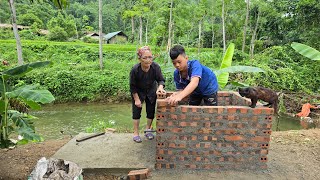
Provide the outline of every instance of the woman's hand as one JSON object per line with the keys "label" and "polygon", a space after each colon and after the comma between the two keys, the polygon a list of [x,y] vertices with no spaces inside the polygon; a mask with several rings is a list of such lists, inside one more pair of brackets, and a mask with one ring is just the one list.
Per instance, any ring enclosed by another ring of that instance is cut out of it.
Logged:
{"label": "woman's hand", "polygon": [[163,88],[163,85],[159,85],[158,90],[157,88],[156,94],[166,94],[166,92]]}
{"label": "woman's hand", "polygon": [[135,104],[138,108],[142,108],[142,105],[140,99],[136,100],[135,99]]}

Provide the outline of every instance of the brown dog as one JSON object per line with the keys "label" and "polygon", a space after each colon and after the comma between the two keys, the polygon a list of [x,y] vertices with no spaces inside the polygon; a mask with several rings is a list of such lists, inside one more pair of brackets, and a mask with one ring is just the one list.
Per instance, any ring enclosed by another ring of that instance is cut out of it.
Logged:
{"label": "brown dog", "polygon": [[242,97],[246,97],[251,99],[251,103],[250,107],[255,109],[257,101],[260,100],[267,102],[268,102],[268,104],[264,106],[273,107],[274,109],[274,113],[278,114],[278,102],[279,102],[277,93],[274,91],[270,89],[262,87],[249,87],[245,88],[239,88],[239,93]]}

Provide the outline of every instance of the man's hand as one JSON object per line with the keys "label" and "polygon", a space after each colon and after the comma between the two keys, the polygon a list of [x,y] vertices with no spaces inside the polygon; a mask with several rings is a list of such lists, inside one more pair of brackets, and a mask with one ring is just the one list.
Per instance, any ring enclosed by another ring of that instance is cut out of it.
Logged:
{"label": "man's hand", "polygon": [[135,99],[135,104],[138,108],[142,108],[142,105],[140,99],[136,100]]}
{"label": "man's hand", "polygon": [[175,94],[172,95],[164,100],[167,102],[168,102],[168,104],[172,105],[176,105],[178,102],[182,100],[182,99],[179,95]]}

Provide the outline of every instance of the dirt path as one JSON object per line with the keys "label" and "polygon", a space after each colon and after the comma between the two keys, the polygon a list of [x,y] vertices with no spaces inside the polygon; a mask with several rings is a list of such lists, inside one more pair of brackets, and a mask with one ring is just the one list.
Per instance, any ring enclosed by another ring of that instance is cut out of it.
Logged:
{"label": "dirt path", "polygon": [[[200,171],[196,172],[156,171],[152,172],[152,179],[205,179],[260,179],[308,179],[306,180],[320,179],[320,129],[314,129],[310,130],[289,131],[279,132],[273,132],[268,157],[268,169],[264,171],[232,171],[216,172]],[[26,179],[27,175],[29,175],[36,163],[41,157],[50,157],[61,147],[71,139],[64,139],[62,140],[53,140],[21,146],[12,150],[0,150],[0,179]],[[105,177],[101,177],[98,179],[106,179],[106,175]]]}

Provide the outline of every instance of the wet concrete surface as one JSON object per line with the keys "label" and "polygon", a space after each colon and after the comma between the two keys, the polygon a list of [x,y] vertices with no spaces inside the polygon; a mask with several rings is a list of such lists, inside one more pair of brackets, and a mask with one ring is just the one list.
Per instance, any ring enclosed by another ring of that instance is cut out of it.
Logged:
{"label": "wet concrete surface", "polygon": [[134,169],[140,169],[145,168],[154,169],[155,162],[156,140],[148,140],[141,135],[142,141],[141,143],[136,143],[132,140],[133,134],[115,133],[107,133],[103,135],[95,137],[79,142],[75,141],[78,139],[89,135],[91,134],[85,133],[80,133],[72,139],[54,154],[52,158],[57,158],[66,160],[71,161],[75,163],[81,167],[86,172],[103,171],[107,171],[113,173],[122,173],[127,172]]}

